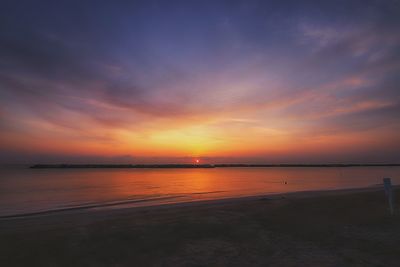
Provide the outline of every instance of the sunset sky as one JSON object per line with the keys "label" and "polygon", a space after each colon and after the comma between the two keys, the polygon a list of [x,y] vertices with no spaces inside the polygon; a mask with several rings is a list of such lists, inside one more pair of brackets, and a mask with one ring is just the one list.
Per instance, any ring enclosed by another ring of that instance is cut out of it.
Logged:
{"label": "sunset sky", "polygon": [[125,163],[180,162],[238,162],[249,163],[400,162],[400,1],[153,1],[2,1],[0,12],[0,163],[115,162]]}

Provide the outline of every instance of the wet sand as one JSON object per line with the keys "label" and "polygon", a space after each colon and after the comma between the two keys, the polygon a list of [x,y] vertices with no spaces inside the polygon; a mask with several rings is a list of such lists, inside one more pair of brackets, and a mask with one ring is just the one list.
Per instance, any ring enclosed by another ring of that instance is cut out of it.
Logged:
{"label": "wet sand", "polygon": [[[198,202],[123,209],[97,210],[79,210],[0,220],[0,266],[400,266],[400,215],[390,216],[382,187],[362,189],[296,193]],[[397,197],[400,189],[396,188]],[[397,198],[397,208],[400,204]]]}

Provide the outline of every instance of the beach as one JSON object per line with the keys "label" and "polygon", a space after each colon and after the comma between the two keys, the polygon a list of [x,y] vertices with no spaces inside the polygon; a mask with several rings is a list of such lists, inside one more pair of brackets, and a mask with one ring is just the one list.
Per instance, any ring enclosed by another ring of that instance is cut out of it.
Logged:
{"label": "beach", "polygon": [[61,0],[57,1],[2,1],[0,41],[0,267],[126,267],[240,267],[245,266],[312,267],[400,267],[400,33],[400,0],[297,1],[223,0],[183,1],[81,1]]}
{"label": "beach", "polygon": [[[96,209],[49,213],[33,216],[0,219],[0,261],[3,266],[398,266],[400,259],[400,218],[398,214],[390,216],[382,185],[370,188],[322,191],[315,191],[202,201],[120,209],[100,210]],[[398,197],[395,206],[400,206]],[[400,190],[397,186],[395,192],[399,194]]]}

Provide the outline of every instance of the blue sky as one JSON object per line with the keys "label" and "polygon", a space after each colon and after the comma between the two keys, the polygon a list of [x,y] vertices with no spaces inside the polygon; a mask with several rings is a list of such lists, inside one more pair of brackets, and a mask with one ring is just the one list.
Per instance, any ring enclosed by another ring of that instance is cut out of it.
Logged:
{"label": "blue sky", "polygon": [[400,1],[134,1],[6,1],[0,12],[0,158],[1,162],[60,161],[106,161],[118,159],[133,161],[183,161],[193,158],[203,158],[209,161],[278,162],[366,162],[398,162],[400,158],[400,95],[399,91],[400,51]]}

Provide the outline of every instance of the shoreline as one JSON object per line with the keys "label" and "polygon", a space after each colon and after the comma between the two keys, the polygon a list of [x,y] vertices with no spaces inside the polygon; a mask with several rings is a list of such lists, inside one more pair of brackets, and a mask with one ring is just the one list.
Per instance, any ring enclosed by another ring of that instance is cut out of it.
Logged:
{"label": "shoreline", "polygon": [[[162,205],[103,210],[82,210],[51,214],[0,220],[0,262],[7,266],[191,266],[359,266],[374,267],[378,266],[397,267],[400,260],[400,218],[399,214],[400,200],[396,199],[396,214],[392,217],[388,211],[387,201],[382,185],[367,188],[313,191],[306,191],[283,194],[279,194]],[[395,193],[400,194],[400,186],[395,186]]]}
{"label": "shoreline", "polygon": [[[40,211],[0,216],[0,222],[3,221],[44,217],[49,216],[65,216],[84,213],[91,214],[95,213],[98,214],[126,213],[145,210],[170,209],[185,207],[214,206],[230,204],[232,205],[245,202],[261,200],[299,199],[319,197],[322,196],[342,195],[366,192],[375,192],[384,190],[383,185],[373,185],[365,187],[332,189],[320,190],[310,190],[289,192],[260,194],[234,197],[226,197],[211,199],[194,200],[184,201],[174,201],[162,203],[155,203],[148,205],[141,205],[141,203],[146,203],[158,200],[164,200],[181,198],[186,196],[169,196],[147,199],[137,199],[121,201],[109,203],[101,203],[82,206],[70,207]],[[400,185],[394,185],[392,190],[400,189]],[[136,206],[131,205],[140,204]]]}

